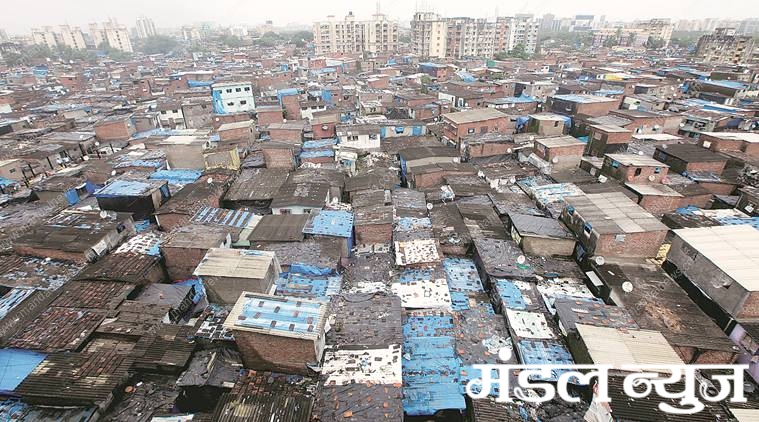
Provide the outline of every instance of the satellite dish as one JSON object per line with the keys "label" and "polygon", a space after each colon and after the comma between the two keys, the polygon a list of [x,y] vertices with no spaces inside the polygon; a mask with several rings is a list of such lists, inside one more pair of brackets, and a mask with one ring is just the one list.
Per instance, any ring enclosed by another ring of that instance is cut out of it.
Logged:
{"label": "satellite dish", "polygon": [[477,175],[479,176],[477,177],[484,178],[485,176],[485,175],[482,171],[478,171]]}
{"label": "satellite dish", "polygon": [[117,173],[114,169],[111,173],[111,176],[115,176]]}
{"label": "satellite dish", "polygon": [[104,219],[108,217],[108,212],[104,210],[102,210],[99,214],[100,217]]}
{"label": "satellite dish", "polygon": [[499,350],[498,354],[499,360],[505,362],[509,361],[512,357],[512,351],[510,347],[504,347]]}
{"label": "satellite dish", "polygon": [[433,209],[433,205],[432,203],[428,203],[427,202],[426,207],[428,210],[432,210]]}
{"label": "satellite dish", "polygon": [[638,151],[638,155],[641,156],[645,155],[644,154],[644,152],[642,151]]}
{"label": "satellite dish", "polygon": [[207,180],[208,185],[209,184],[213,183],[213,178],[209,177]]}
{"label": "satellite dish", "polygon": [[86,155],[81,158],[85,161],[88,161],[89,160],[89,156]]}
{"label": "satellite dish", "polygon": [[508,148],[507,151],[508,154],[511,154],[512,153],[512,149],[510,148]]}
{"label": "satellite dish", "polygon": [[597,265],[601,266],[605,264],[605,259],[604,257],[599,255],[594,257],[594,260]]}
{"label": "satellite dish", "polygon": [[513,184],[516,183],[516,179],[514,176],[510,177],[509,182],[509,183]]}
{"label": "satellite dish", "polygon": [[533,141],[535,140],[535,136],[531,135],[530,135],[528,139],[530,140],[528,141]]}
{"label": "satellite dish", "polygon": [[632,283],[628,281],[624,281],[626,282],[622,283],[622,288],[625,293],[629,293],[633,291],[634,287]]}
{"label": "satellite dish", "polygon": [[648,180],[653,182],[654,180],[655,182],[656,178],[654,175],[649,175],[648,178]]}
{"label": "satellite dish", "polygon": [[554,157],[551,161],[555,164],[559,162],[559,161],[558,157]]}
{"label": "satellite dish", "polygon": [[602,175],[601,174],[598,178],[599,183],[604,183],[608,180],[606,176]]}
{"label": "satellite dish", "polygon": [[526,261],[526,259],[524,255],[519,255],[517,258],[517,263],[521,265],[525,263]]}

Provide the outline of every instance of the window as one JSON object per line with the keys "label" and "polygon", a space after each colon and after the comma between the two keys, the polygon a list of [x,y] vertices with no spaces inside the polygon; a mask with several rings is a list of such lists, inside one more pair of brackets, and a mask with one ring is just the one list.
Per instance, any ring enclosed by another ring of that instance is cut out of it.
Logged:
{"label": "window", "polygon": [[282,208],[284,209],[280,209],[280,214],[291,214],[291,210],[286,208]]}
{"label": "window", "polygon": [[240,103],[240,105],[246,105],[247,103],[247,101],[245,100],[241,100]]}
{"label": "window", "polygon": [[654,173],[656,174],[660,174],[661,172],[661,167],[655,167]]}
{"label": "window", "polygon": [[404,133],[405,129],[403,126],[399,126],[395,127],[395,132],[396,134],[400,134]]}
{"label": "window", "polygon": [[245,87],[244,89],[245,91],[249,91],[252,89],[249,87]]}
{"label": "window", "polygon": [[642,171],[642,169],[640,168],[636,168],[635,171],[634,175],[636,176],[640,176]]}
{"label": "window", "polygon": [[230,88],[226,89],[227,94],[228,93],[230,93],[233,91],[231,90],[233,89]]}
{"label": "window", "polygon": [[583,232],[586,236],[590,236],[590,235],[592,231],[592,225],[589,223],[585,223],[583,227]]}
{"label": "window", "polygon": [[558,127],[560,122],[558,121],[554,121],[554,127]]}
{"label": "window", "polygon": [[473,134],[475,133],[475,129],[473,128],[471,128],[467,130],[468,135],[469,134]]}
{"label": "window", "polygon": [[164,110],[163,109],[160,113],[163,115],[165,115],[168,113]]}
{"label": "window", "polygon": [[230,106],[234,106],[234,102],[228,102],[227,105]]}
{"label": "window", "polygon": [[235,88],[235,92],[240,92],[243,90],[240,88]]}
{"label": "window", "polygon": [[612,168],[619,168],[620,164],[620,163],[614,160],[612,160],[611,165]]}
{"label": "window", "polygon": [[488,133],[488,127],[486,126],[484,126],[480,128],[480,133],[483,134]]}
{"label": "window", "polygon": [[178,111],[177,109],[173,109],[175,110],[171,110],[173,111],[171,112],[175,114],[179,112]]}
{"label": "window", "polygon": [[11,169],[10,168],[9,173],[13,174],[11,173],[16,173],[17,170],[15,169]]}
{"label": "window", "polygon": [[376,140],[378,137],[378,135],[376,134],[369,134],[369,139],[372,140]]}

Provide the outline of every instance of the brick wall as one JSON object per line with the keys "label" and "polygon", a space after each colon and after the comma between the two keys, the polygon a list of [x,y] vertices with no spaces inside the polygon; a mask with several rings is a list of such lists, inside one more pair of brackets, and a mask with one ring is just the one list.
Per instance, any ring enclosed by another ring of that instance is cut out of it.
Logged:
{"label": "brick wall", "polygon": [[381,244],[386,243],[392,243],[392,224],[366,224],[368,225],[355,226],[356,242],[359,245]]}
{"label": "brick wall", "polygon": [[[623,182],[648,184],[649,183],[661,183],[661,180],[667,175],[668,169],[662,166],[659,173],[656,173],[655,168],[646,166],[642,167],[627,166],[620,164],[618,168],[613,168],[605,159],[601,172],[606,175]],[[636,175],[636,169],[640,169],[640,174]],[[653,175],[653,180],[648,178]]]}
{"label": "brick wall", "polygon": [[682,201],[683,197],[652,195],[639,195],[638,204],[645,209],[653,214],[662,214],[674,211],[675,209],[679,207]]}
{"label": "brick wall", "polygon": [[217,129],[224,124],[229,123],[234,123],[238,122],[247,121],[251,119],[248,113],[236,113],[234,114],[213,114],[213,127],[216,131]]}
{"label": "brick wall", "polygon": [[[268,168],[284,168],[293,169],[295,166],[295,162],[292,150],[288,149],[280,149],[268,148],[262,150],[267,169]],[[330,157],[327,157],[330,161],[334,160]]]}
{"label": "brick wall", "polygon": [[273,123],[282,123],[284,118],[283,117],[283,110],[278,110],[268,111],[260,111],[257,113],[258,125],[263,126]]}
{"label": "brick wall", "polygon": [[482,143],[484,144],[470,145],[468,148],[468,158],[488,157],[510,154],[516,144],[508,143]]}
{"label": "brick wall", "polygon": [[252,140],[253,136],[253,131],[252,127],[239,127],[241,128],[236,128],[219,131],[218,133],[221,141],[244,140],[248,141]]}
{"label": "brick wall", "polygon": [[271,140],[301,140],[304,132],[300,129],[267,129]]}
{"label": "brick wall", "polygon": [[457,141],[472,134],[478,134],[496,132],[506,134],[512,134],[515,128],[515,123],[511,122],[508,117],[504,115],[504,117],[500,117],[496,119],[492,119],[474,122],[459,124],[452,124],[447,128],[446,136],[453,140]]}
{"label": "brick wall", "polygon": [[[336,135],[336,123],[327,123],[325,124],[316,124],[312,125],[312,131],[314,139],[321,139],[334,138]],[[326,129],[323,128],[325,125]]]}
{"label": "brick wall", "polygon": [[195,269],[207,252],[208,249],[192,248],[161,247],[161,254],[163,255],[166,268],[169,277],[171,281],[181,280],[193,277],[193,273]]}
{"label": "brick wall", "polygon": [[135,133],[135,129],[129,118],[126,118],[121,120],[110,122],[104,122],[96,125],[95,130],[96,136],[99,140],[103,140],[107,141],[112,140],[124,140],[128,139]]}
{"label": "brick wall", "polygon": [[616,235],[601,235],[596,243],[595,254],[605,256],[634,257],[656,257],[661,246],[667,234],[667,229],[662,231],[633,233],[626,234],[623,241],[616,241]]}
{"label": "brick wall", "polygon": [[243,363],[246,368],[296,374],[308,375],[306,363],[319,361],[322,356],[316,356],[316,348],[314,342],[309,340],[269,335],[244,331],[234,330],[235,341],[242,355]]}

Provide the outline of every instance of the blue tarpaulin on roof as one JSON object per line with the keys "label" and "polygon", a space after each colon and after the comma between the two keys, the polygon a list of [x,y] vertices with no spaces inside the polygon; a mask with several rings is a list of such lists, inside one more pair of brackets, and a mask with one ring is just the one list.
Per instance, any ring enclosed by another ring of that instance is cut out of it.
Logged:
{"label": "blue tarpaulin on roof", "polygon": [[474,261],[464,258],[445,258],[443,265],[449,289],[459,291],[483,292],[484,290],[478,273]]}
{"label": "blue tarpaulin on roof", "polygon": [[323,89],[325,90],[322,90],[321,97],[324,102],[328,104],[332,104],[333,100],[333,96],[331,91],[327,89]]}
{"label": "blue tarpaulin on roof", "polygon": [[212,92],[213,105],[214,113],[219,114],[226,114],[223,101],[221,97],[221,91],[216,89],[215,88]]}
{"label": "blue tarpaulin on roof", "polygon": [[192,301],[197,304],[206,296],[206,291],[203,283],[200,278],[192,278],[175,282],[176,286],[177,285],[194,287],[195,294],[194,295]]}
{"label": "blue tarpaulin on roof", "polygon": [[153,173],[148,177],[151,180],[165,180],[172,184],[176,184],[176,185],[192,183],[198,180],[202,174],[202,170],[190,169],[166,169],[164,170],[160,170]]}
{"label": "blue tarpaulin on roof", "polygon": [[431,415],[442,409],[452,409],[465,410],[466,406],[460,382],[462,361],[455,356],[454,324],[452,316],[444,313],[410,314],[403,326],[404,344],[404,358],[402,362],[404,389],[403,405],[405,413],[412,416]]}
{"label": "blue tarpaulin on roof", "polygon": [[196,80],[187,80],[188,85],[190,88],[205,87],[211,86],[214,82],[213,80],[206,81]]}
{"label": "blue tarpaulin on roof", "polygon": [[323,210],[313,216],[303,229],[303,233],[315,235],[324,235],[342,237],[348,238],[352,237],[353,225],[353,213],[346,211]]}
{"label": "blue tarpaulin on roof", "polygon": [[20,349],[0,349],[0,392],[11,392],[45,359],[46,355],[38,352]]}

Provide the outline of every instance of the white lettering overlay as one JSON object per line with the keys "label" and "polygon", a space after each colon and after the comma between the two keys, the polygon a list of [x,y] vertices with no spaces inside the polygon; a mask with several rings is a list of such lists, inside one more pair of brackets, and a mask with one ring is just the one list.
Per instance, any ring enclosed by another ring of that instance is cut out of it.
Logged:
{"label": "white lettering overlay", "polygon": [[[522,401],[540,403],[552,400],[557,396],[566,402],[579,402],[581,398],[572,396],[568,390],[568,384],[589,385],[595,380],[593,401],[601,403],[612,403],[609,394],[609,371],[624,377],[623,390],[625,395],[633,399],[647,398],[653,391],[663,400],[671,400],[677,403],[679,408],[662,401],[658,406],[661,411],[673,414],[695,414],[706,408],[703,402],[719,402],[727,399],[731,402],[746,402],[743,390],[744,371],[748,369],[748,365],[624,365],[617,368],[610,365],[600,365],[480,364],[472,367],[481,372],[481,377],[472,379],[466,384],[465,391],[473,400],[495,395],[497,402],[510,403],[515,398]],[[510,349],[502,349],[498,356],[503,362],[511,359]],[[518,371],[517,386],[510,388],[510,374]],[[702,374],[699,380],[698,370],[710,370],[721,372],[707,376]],[[709,393],[712,386],[716,394]],[[532,390],[533,394],[528,394],[526,390]],[[551,382],[545,382],[549,379],[556,379]]]}

